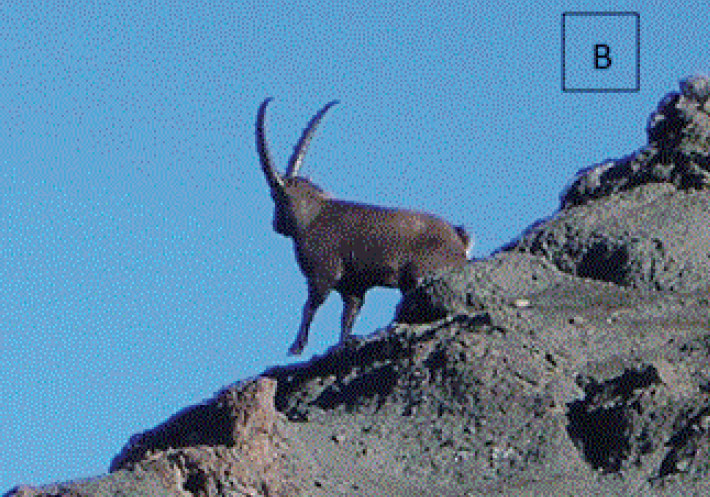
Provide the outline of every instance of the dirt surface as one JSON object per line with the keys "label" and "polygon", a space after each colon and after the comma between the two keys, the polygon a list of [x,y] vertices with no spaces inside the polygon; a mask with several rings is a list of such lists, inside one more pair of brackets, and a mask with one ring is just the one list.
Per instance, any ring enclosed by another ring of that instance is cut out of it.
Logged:
{"label": "dirt surface", "polygon": [[[153,495],[393,495],[581,495],[673,495],[673,489],[683,489],[683,495],[704,495],[709,466],[707,430],[710,426],[710,334],[707,292],[700,290],[683,294],[641,291],[559,273],[533,292],[502,293],[491,298],[495,303],[479,314],[453,316],[434,324],[414,325],[401,324],[298,366],[271,369],[263,375],[279,385],[270,400],[278,412],[256,459],[248,457],[254,450],[227,439],[200,438],[199,430],[212,430],[194,419],[196,410],[205,419],[216,419],[223,392],[206,404],[186,409],[161,426],[134,438],[123,454],[135,454],[114,460],[114,474],[88,482],[30,490],[15,495],[145,495],[145,485],[155,485]],[[478,263],[485,274],[490,264],[504,272],[507,261],[515,266],[516,280],[524,277],[525,259],[532,275],[541,262],[532,255],[499,254],[495,259]],[[259,418],[259,411],[252,408],[244,419]],[[252,384],[239,385],[230,391],[240,392]]]}

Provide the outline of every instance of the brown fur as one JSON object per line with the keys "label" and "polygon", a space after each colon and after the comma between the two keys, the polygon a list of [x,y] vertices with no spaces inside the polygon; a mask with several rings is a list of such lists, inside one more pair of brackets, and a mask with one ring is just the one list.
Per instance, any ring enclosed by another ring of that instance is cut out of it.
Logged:
{"label": "brown fur", "polygon": [[342,318],[341,343],[349,337],[356,317],[362,305],[366,291],[375,286],[398,288],[404,293],[413,289],[419,279],[437,269],[448,266],[461,267],[467,263],[466,252],[471,239],[462,227],[455,227],[432,215],[408,210],[381,207],[334,199],[308,180],[297,176],[299,167],[314,131],[325,113],[335,102],[328,104],[310,121],[294,151],[285,178],[273,166],[268,150],[264,133],[264,117],[269,98],[261,104],[256,127],[257,145],[263,170],[271,189],[275,205],[274,228],[277,233],[293,238],[298,264],[308,283],[308,297],[297,337],[289,351],[293,355],[300,354],[307,343],[310,324],[317,309],[325,300],[332,289],[341,293],[344,305]]}

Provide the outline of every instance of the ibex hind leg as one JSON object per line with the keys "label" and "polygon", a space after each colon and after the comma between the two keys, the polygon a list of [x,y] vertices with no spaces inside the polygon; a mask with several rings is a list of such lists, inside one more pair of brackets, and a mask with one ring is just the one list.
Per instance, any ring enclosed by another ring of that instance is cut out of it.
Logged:
{"label": "ibex hind leg", "polygon": [[303,308],[302,318],[298,334],[294,342],[289,349],[289,355],[300,355],[308,342],[309,329],[313,318],[318,308],[322,305],[331,289],[326,290],[309,285],[309,294],[308,299]]}
{"label": "ibex hind leg", "polygon": [[364,294],[360,295],[342,295],[344,307],[341,322],[341,337],[340,341],[341,345],[347,342],[351,335],[353,326],[356,318],[359,313],[364,301]]}

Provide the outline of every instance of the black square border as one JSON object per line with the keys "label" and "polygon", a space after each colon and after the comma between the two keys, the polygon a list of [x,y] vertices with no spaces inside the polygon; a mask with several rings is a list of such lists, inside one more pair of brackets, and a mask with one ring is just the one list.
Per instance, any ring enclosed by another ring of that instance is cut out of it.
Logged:
{"label": "black square border", "polygon": [[[567,93],[633,93],[640,92],[640,12],[575,12],[563,12],[562,16],[561,35],[562,40],[561,51],[561,78],[562,92]],[[625,88],[579,89],[566,88],[565,83],[565,20],[566,16],[631,16],[635,17],[636,23],[636,88]]]}

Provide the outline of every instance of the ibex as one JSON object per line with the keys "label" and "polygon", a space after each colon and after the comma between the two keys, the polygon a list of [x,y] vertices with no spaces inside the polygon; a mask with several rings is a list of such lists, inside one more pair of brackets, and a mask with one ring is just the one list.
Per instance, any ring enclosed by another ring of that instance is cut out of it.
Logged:
{"label": "ibex", "polygon": [[297,176],[308,146],[318,125],[326,113],[337,101],[329,102],[310,120],[292,154],[285,175],[281,175],[274,166],[267,144],[264,128],[265,111],[272,98],[266,98],[259,108],[256,124],[256,144],[262,168],[270,188],[275,207],[273,226],[276,233],[293,238],[298,265],[307,280],[308,298],[304,306],[298,335],[288,351],[290,355],[299,355],[307,343],[310,324],[316,311],[333,289],[341,294],[344,306],[341,325],[341,344],[348,339],[355,319],[361,308],[366,291],[377,286],[398,288],[404,294],[413,289],[420,278],[436,269],[448,266],[462,267],[467,261],[467,251],[470,238],[462,227],[455,227],[430,214],[363,204],[335,199],[307,179]]}

